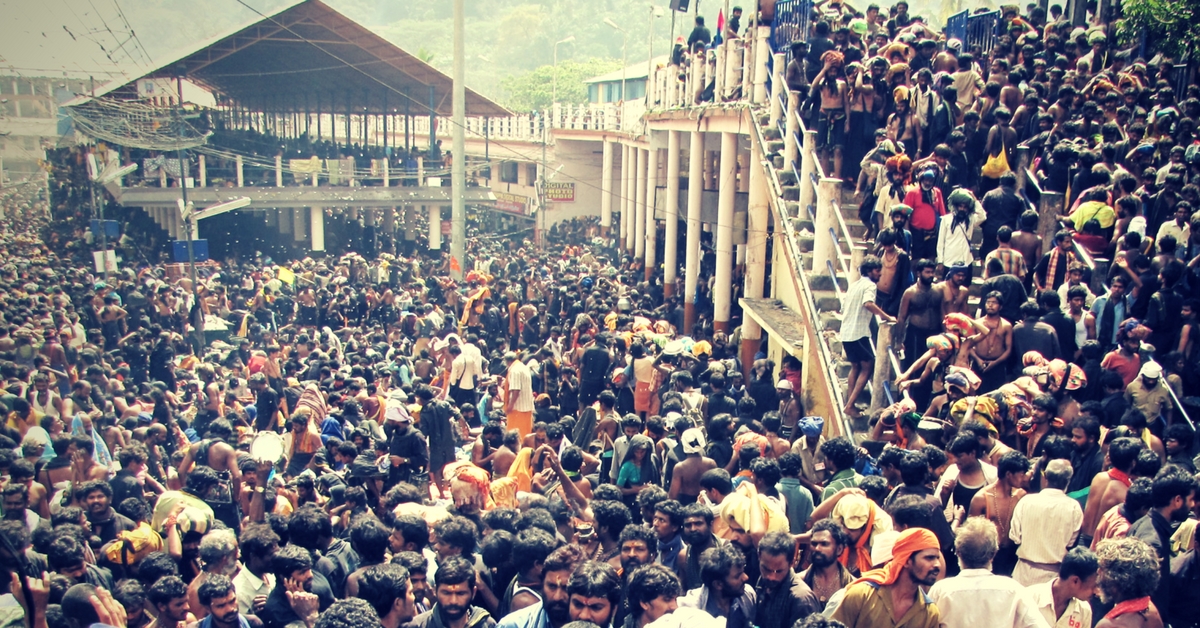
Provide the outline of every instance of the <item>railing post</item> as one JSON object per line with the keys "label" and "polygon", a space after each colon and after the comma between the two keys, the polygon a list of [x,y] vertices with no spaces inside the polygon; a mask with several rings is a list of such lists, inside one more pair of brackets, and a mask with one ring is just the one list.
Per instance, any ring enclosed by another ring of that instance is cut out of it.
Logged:
{"label": "railing post", "polygon": [[203,188],[207,186],[207,180],[206,157],[203,153],[198,156],[199,183],[199,187]]}
{"label": "railing post", "polygon": [[872,381],[872,392],[870,406],[870,411],[873,412],[887,405],[885,387],[893,378],[889,354],[889,350],[892,343],[892,332],[894,327],[893,323],[880,322],[876,339],[875,356],[875,366]]}
{"label": "railing post", "polygon": [[821,179],[817,193],[817,207],[814,227],[813,264],[812,273],[820,275],[825,275],[828,261],[837,264],[835,243],[829,235],[831,228],[835,228],[837,224],[835,215],[834,200],[840,189],[841,180],[826,177]]}
{"label": "railing post", "polygon": [[[742,84],[739,73],[743,65],[744,48],[740,45],[742,40],[736,39],[725,42],[726,51],[725,78],[725,88],[728,97],[727,100],[733,100],[732,96],[735,90],[740,88]],[[747,94],[743,93],[741,97],[746,98]]]}
{"label": "railing post", "polygon": [[770,105],[770,113],[769,124],[770,128],[777,129],[780,118],[783,113],[783,105],[781,101],[782,94],[784,94],[786,85],[784,80],[785,74],[786,54],[782,53],[773,54],[772,66],[773,72],[773,77],[771,82]]}
{"label": "railing post", "polygon": [[390,186],[390,165],[388,157],[386,155],[382,160],[382,186],[386,188]]}
{"label": "railing post", "polygon": [[237,155],[235,160],[236,166],[236,177],[237,185],[239,188],[244,186],[243,156]]}
{"label": "railing post", "polygon": [[860,278],[859,268],[865,258],[867,251],[865,246],[855,244],[851,246],[850,257],[850,263],[847,274],[847,279],[848,285],[852,284]]}
{"label": "railing post", "polygon": [[816,145],[816,130],[805,130],[803,138],[803,144],[800,151],[800,191],[799,198],[801,215],[810,211],[816,201],[816,194],[814,178],[816,173],[815,149]]}
{"label": "railing post", "polygon": [[[786,162],[784,166],[785,170],[790,169],[793,163],[798,163],[802,165],[801,158],[802,147],[798,144],[797,137],[800,131],[797,110],[799,106],[799,94],[789,94],[787,110],[783,113],[785,125],[785,134],[784,141]],[[804,182],[799,182],[802,186]]]}
{"label": "railing post", "polygon": [[274,159],[274,167],[276,187],[283,187],[282,155],[276,155]]}
{"label": "railing post", "polygon": [[723,43],[715,48],[715,54],[714,83],[713,99],[713,103],[724,102],[724,93],[726,74],[724,69],[726,56],[727,56],[726,45]]}
{"label": "railing post", "polygon": [[1062,212],[1065,199],[1063,193],[1045,191],[1041,194],[1038,213],[1039,213],[1038,234],[1042,237],[1046,250],[1053,246],[1054,234],[1061,228],[1057,216]]}
{"label": "railing post", "polygon": [[1017,190],[1024,190],[1027,182],[1027,169],[1030,162],[1030,147],[1022,145],[1017,147],[1017,168],[1014,170],[1017,177]]}
{"label": "railing post", "polygon": [[753,94],[752,103],[757,104],[762,104],[768,96],[767,87],[768,64],[771,54],[769,43],[770,26],[758,26],[757,31],[757,37],[754,50],[753,79]]}

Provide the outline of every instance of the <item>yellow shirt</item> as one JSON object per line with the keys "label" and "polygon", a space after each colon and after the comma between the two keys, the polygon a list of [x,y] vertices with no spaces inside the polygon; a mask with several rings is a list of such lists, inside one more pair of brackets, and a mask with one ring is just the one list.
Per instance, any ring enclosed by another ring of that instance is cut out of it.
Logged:
{"label": "yellow shirt", "polygon": [[891,596],[886,587],[878,587],[868,582],[859,582],[848,587],[841,603],[830,618],[842,622],[848,628],[938,628],[940,621],[939,611],[924,592],[920,592],[916,601],[899,621],[894,621]]}

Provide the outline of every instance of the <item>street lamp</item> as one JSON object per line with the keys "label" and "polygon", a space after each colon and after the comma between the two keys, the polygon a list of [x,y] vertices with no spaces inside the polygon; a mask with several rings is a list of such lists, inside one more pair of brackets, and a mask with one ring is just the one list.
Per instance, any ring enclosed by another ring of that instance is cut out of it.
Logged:
{"label": "street lamp", "polygon": [[663,17],[664,13],[662,7],[651,4],[650,7],[648,47],[649,48],[648,67],[646,83],[646,93],[645,95],[647,107],[652,105],[651,97],[652,91],[651,81],[653,80],[653,47],[654,27],[655,19]]}
{"label": "street lamp", "polygon": [[626,41],[627,35],[626,31],[622,28],[610,18],[605,18],[604,23],[622,33],[622,69],[621,92],[620,100],[624,101],[626,97],[626,81],[627,55]]}
{"label": "street lamp", "polygon": [[573,35],[555,43],[553,47],[553,58],[552,99],[552,105],[556,102],[557,98],[556,94],[557,78],[557,49],[560,44],[568,43],[576,41]]}

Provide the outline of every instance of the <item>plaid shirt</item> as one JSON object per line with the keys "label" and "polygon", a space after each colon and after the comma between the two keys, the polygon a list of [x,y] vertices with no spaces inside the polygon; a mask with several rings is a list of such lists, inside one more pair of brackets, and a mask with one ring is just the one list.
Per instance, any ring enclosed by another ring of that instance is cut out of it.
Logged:
{"label": "plaid shirt", "polygon": [[1019,278],[1024,277],[1028,271],[1025,259],[1019,251],[1009,248],[999,248],[990,252],[986,257],[984,263],[985,270],[990,260],[995,259],[999,260],[1003,267],[1005,273],[1013,275]]}

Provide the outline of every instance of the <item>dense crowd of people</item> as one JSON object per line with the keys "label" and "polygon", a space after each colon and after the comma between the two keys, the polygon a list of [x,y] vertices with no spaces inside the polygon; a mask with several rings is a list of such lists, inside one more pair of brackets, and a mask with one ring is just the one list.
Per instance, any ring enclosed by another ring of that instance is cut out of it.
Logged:
{"label": "dense crowd of people", "polygon": [[[660,278],[621,254],[592,217],[555,224],[547,247],[479,234],[468,242],[469,272],[454,282],[448,258],[422,249],[277,262],[262,257],[201,267],[196,284],[134,254],[106,279],[91,270],[89,247],[80,245],[90,201],[78,150],[60,151],[48,191],[27,183],[0,190],[0,401],[7,415],[0,433],[0,617],[28,628],[367,628],[677,628],[1187,627],[1200,625],[1196,529],[1194,434],[1179,402],[1196,392],[1200,217],[1192,218],[1200,166],[1195,85],[1177,96],[1169,60],[1141,61],[1108,44],[1106,27],[1072,30],[1057,10],[1002,8],[1004,34],[990,51],[965,52],[898,5],[858,15],[828,0],[788,68],[789,85],[812,96],[803,114],[820,135],[828,173],[858,186],[874,250],[845,294],[840,335],[851,368],[848,414],[873,369],[872,318],[894,322],[906,370],[895,382],[902,400],[870,416],[868,434],[835,435],[841,422],[805,411],[803,365],[794,357],[739,362],[741,333],[716,331],[711,321],[712,255],[702,262],[698,319],[686,334],[683,301],[664,297]],[[1017,145],[1029,146],[1041,190],[1066,195],[1065,228],[1044,248],[1015,173]],[[1075,246],[1113,258],[1109,278],[1089,277]],[[232,333],[201,343],[192,321],[224,319]],[[974,264],[983,259],[978,319],[968,316]],[[736,16],[721,36],[739,36]]]}

